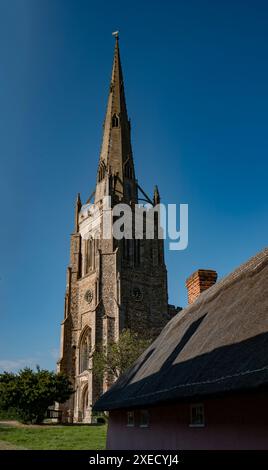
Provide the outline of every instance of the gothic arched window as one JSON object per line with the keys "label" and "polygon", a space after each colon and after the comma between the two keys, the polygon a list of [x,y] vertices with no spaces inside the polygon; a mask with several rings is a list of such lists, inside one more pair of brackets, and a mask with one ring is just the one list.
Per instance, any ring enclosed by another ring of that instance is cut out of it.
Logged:
{"label": "gothic arched window", "polygon": [[91,330],[90,328],[86,328],[86,329],[82,334],[81,341],[80,339],[79,356],[79,373],[83,372],[89,368],[89,356],[91,349]]}
{"label": "gothic arched window", "polygon": [[112,118],[112,127],[115,128],[119,127],[119,119],[118,115],[114,114]]}
{"label": "gothic arched window", "polygon": [[86,240],[85,239],[84,258],[84,275],[86,275],[91,270],[94,268],[94,239],[90,238]]}
{"label": "gothic arched window", "polygon": [[100,162],[98,173],[98,182],[99,182],[104,178],[106,170],[105,164],[102,160],[102,162]]}

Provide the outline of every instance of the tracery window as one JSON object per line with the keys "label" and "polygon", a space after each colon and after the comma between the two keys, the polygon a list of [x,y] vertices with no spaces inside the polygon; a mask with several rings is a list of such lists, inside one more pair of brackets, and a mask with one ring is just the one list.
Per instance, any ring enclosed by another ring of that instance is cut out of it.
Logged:
{"label": "tracery window", "polygon": [[91,330],[90,328],[86,328],[86,329],[83,333],[80,341],[79,356],[79,373],[83,372],[89,368],[89,356],[91,349]]}
{"label": "tracery window", "polygon": [[84,275],[88,274],[94,267],[94,240],[95,239],[91,238],[87,240],[85,240],[84,253]]}

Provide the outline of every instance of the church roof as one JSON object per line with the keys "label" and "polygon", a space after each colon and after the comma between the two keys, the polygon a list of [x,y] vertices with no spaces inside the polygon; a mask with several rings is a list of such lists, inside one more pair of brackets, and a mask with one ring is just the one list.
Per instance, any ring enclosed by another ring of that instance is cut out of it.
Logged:
{"label": "church roof", "polygon": [[268,387],[268,247],[199,296],[197,300],[179,313],[168,323],[159,336],[134,364],[95,404],[94,410],[108,410],[152,405],[174,400],[195,399],[200,397]]}

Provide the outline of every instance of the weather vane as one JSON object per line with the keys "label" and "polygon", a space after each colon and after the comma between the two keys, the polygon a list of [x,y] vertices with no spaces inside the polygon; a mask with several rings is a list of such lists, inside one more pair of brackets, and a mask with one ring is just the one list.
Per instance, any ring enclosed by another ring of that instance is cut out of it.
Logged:
{"label": "weather vane", "polygon": [[119,39],[119,31],[116,31],[112,32],[112,35],[117,39]]}

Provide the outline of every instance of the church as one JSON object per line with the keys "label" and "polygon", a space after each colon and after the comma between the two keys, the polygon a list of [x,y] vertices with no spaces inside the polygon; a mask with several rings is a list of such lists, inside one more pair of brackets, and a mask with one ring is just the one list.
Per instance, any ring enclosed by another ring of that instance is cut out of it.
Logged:
{"label": "church", "polygon": [[[127,204],[133,212],[136,204],[148,203],[153,207],[160,203],[160,195],[156,186],[151,197],[142,189],[136,177],[131,141],[131,127],[127,110],[119,48],[119,38],[116,32],[112,71],[106,113],[103,126],[103,135],[96,180],[95,190],[84,205],[79,194],[76,201],[74,230],[71,236],[70,247],[70,263],[67,270],[64,317],[61,327],[61,344],[58,370],[66,373],[71,379],[75,392],[68,402],[60,406],[63,421],[92,423],[92,408],[97,399],[112,385],[107,378],[103,383],[94,375],[93,353],[98,348],[117,341],[122,330],[129,329],[141,335],[147,334],[151,338],[156,337],[169,320],[181,309],[168,304],[167,279],[167,272],[165,264],[163,239],[155,235],[152,239],[130,237],[119,240],[112,237],[108,239],[98,235],[95,228],[102,224],[105,208],[103,199],[110,196],[111,208],[120,203]],[[156,217],[155,224],[159,223]]]}

